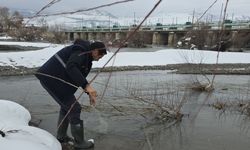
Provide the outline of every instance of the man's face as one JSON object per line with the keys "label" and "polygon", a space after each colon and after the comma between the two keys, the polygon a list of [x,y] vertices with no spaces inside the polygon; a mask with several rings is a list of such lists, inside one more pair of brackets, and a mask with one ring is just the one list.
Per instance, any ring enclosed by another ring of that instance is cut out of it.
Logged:
{"label": "man's face", "polygon": [[94,61],[97,61],[105,55],[100,55],[98,50],[96,49],[95,48],[92,52],[92,56]]}

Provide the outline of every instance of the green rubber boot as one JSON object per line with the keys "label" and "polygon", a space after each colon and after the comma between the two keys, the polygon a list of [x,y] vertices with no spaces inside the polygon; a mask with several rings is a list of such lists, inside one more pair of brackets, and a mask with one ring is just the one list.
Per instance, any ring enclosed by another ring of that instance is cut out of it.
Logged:
{"label": "green rubber boot", "polygon": [[[67,118],[62,122],[63,119],[65,115],[64,116],[61,112],[59,115],[58,122],[58,126],[60,125],[60,126],[57,131],[57,138],[59,142],[63,144],[64,143],[68,143],[73,141],[74,140],[67,135],[67,131],[69,124],[69,120]],[[61,123],[61,126],[60,124]]]}
{"label": "green rubber boot", "polygon": [[94,147],[94,143],[93,139],[91,139],[87,141],[85,141],[84,136],[84,130],[83,121],[80,122],[82,123],[77,124],[73,125],[75,124],[71,124],[71,129],[72,135],[74,138],[74,146],[75,150],[78,150],[89,149]]}

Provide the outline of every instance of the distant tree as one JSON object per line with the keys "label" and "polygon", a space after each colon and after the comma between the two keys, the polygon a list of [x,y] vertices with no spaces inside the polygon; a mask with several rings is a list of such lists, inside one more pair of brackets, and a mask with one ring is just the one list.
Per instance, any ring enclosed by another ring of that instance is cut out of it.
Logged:
{"label": "distant tree", "polygon": [[38,18],[38,23],[41,29],[45,31],[46,30],[48,29],[48,24],[45,18],[40,18],[39,20]]}
{"label": "distant tree", "polygon": [[148,41],[149,36],[146,36],[145,33],[141,32],[137,32],[133,37],[129,39],[128,44],[129,47],[143,48],[147,46],[144,44],[148,42],[145,41]]}
{"label": "distant tree", "polygon": [[62,26],[57,24],[55,25],[50,27],[50,30],[48,32],[44,32],[42,36],[43,39],[49,41],[49,42],[58,43],[64,43],[66,41],[66,37],[64,33],[62,32],[61,31]]}
{"label": "distant tree", "polygon": [[250,47],[250,33],[246,32],[239,32],[235,37],[231,39],[232,45],[233,48],[236,49],[240,50],[245,48],[249,49]]}
{"label": "distant tree", "polygon": [[203,23],[199,23],[197,26],[198,29],[196,30],[191,30],[191,36],[189,37],[192,37],[190,41],[190,45],[191,44],[197,45],[196,46],[199,50],[203,50],[206,44],[207,45],[209,44],[207,43],[206,43],[206,39],[208,35],[208,32],[210,28],[207,24],[202,22]]}
{"label": "distant tree", "polygon": [[9,27],[7,27],[9,23],[9,15],[10,17],[9,9],[6,7],[0,7],[0,27],[2,28],[3,32]]}
{"label": "distant tree", "polygon": [[22,27],[23,23],[23,16],[17,11],[15,11],[12,15],[10,19],[10,27],[12,28],[16,28],[17,29]]}
{"label": "distant tree", "polygon": [[4,32],[3,31],[3,26],[1,22],[0,23],[0,33]]}
{"label": "distant tree", "polygon": [[23,18],[21,14],[20,13],[16,11],[13,13],[12,14],[10,13],[8,8],[4,7],[0,7],[0,28],[2,28],[2,32],[6,32],[7,33],[11,31],[9,30],[17,30],[22,27]]}

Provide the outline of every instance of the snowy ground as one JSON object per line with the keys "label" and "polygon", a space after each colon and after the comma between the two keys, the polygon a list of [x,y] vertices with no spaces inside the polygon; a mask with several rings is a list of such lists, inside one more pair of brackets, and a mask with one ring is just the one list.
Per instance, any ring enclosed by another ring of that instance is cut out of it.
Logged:
{"label": "snowy ground", "polygon": [[56,138],[46,131],[38,128],[29,126],[28,123],[30,121],[31,117],[29,111],[20,105],[14,102],[0,99],[0,129],[2,133],[0,136],[0,149],[3,150],[61,150],[61,145],[56,139]]}
{"label": "snowy ground", "polygon": [[[122,52],[117,54],[114,66],[141,66],[148,65],[146,66],[159,65],[175,64],[190,63],[197,63],[212,64],[216,63],[217,52],[211,51],[190,50],[168,49],[164,49],[154,52]],[[0,45],[17,45],[26,46],[47,47],[40,50],[19,52],[0,52],[0,66],[24,66],[29,68],[38,67],[42,65],[45,62],[58,51],[67,45],[62,45],[46,43],[40,43],[18,42],[6,42],[0,41]],[[219,63],[250,63],[250,53],[223,52],[221,52],[219,58]],[[102,67],[106,62],[114,53],[108,53],[105,57],[98,62],[94,62],[93,67]],[[107,65],[111,67],[112,61]]]}
{"label": "snowy ground", "polygon": [[12,37],[8,36],[2,36],[1,35],[0,40],[9,40],[14,39]]}

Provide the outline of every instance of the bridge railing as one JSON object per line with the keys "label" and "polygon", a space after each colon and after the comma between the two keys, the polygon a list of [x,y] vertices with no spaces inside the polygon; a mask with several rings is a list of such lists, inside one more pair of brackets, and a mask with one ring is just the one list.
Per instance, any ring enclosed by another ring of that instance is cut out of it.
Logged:
{"label": "bridge railing", "polygon": [[[175,25],[162,25],[158,26],[154,25],[148,26],[143,26],[138,30],[143,31],[178,31],[191,29],[198,30],[202,25],[190,25],[177,24]],[[121,32],[125,32],[134,30],[137,27],[135,26],[116,26],[114,27],[104,27],[86,28],[88,27],[80,28],[75,28],[67,30],[66,32],[117,32],[117,31]],[[242,23],[225,23],[224,26],[227,29],[250,29],[250,22],[246,22]],[[218,30],[222,27],[217,23],[210,23],[212,24],[203,25],[203,26],[203,27],[207,27],[207,29],[216,30]]]}

